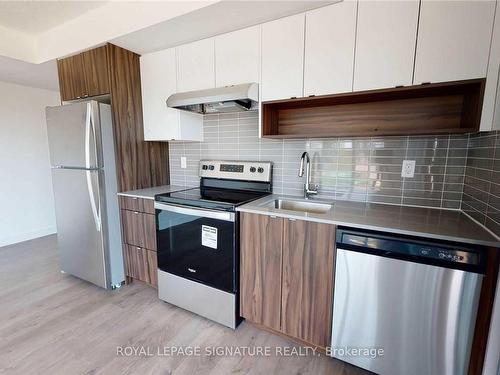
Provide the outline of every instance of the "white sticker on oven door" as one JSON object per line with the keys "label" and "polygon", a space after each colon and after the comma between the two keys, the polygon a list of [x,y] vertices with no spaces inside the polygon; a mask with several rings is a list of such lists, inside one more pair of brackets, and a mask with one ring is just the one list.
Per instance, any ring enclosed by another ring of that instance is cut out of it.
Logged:
{"label": "white sticker on oven door", "polygon": [[217,234],[218,230],[217,228],[208,226],[202,225],[202,245],[208,247],[215,249],[217,249]]}

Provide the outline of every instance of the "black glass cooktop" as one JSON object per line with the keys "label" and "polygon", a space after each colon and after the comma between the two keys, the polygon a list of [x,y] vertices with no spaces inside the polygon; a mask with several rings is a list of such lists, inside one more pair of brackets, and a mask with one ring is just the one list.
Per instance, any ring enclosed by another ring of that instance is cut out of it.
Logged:
{"label": "black glass cooktop", "polygon": [[221,189],[204,187],[202,188],[194,188],[175,192],[156,195],[155,200],[160,202],[180,204],[185,205],[208,208],[232,211],[236,206],[244,204],[262,197],[269,194],[268,192],[243,191],[239,190]]}

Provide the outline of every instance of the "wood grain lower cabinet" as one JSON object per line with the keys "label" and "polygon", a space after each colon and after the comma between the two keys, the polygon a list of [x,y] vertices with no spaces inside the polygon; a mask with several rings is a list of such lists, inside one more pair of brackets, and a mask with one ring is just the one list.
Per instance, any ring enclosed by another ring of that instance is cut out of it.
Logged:
{"label": "wood grain lower cabinet", "polygon": [[122,235],[124,251],[125,265],[125,271],[128,283],[134,279],[144,281],[157,288],[157,277],[156,226],[154,211],[154,201],[150,199],[144,199],[136,197],[120,196],[119,199],[121,209]]}
{"label": "wood grain lower cabinet", "polygon": [[324,348],[329,345],[331,333],[331,315],[333,296],[333,274],[335,239],[335,226],[331,225],[306,221],[285,219],[263,215],[241,213],[240,248],[240,314],[246,319],[303,342]]}
{"label": "wood grain lower cabinet", "polygon": [[324,347],[329,345],[331,328],[333,289],[333,263],[335,240],[335,226],[326,224],[297,220],[285,219],[283,235],[283,268],[281,326],[282,332],[290,336]]}
{"label": "wood grain lower cabinet", "polygon": [[157,252],[155,251],[147,250],[148,272],[149,270],[149,283],[155,287],[159,286],[158,285],[158,273],[157,256]]}
{"label": "wood grain lower cabinet", "polygon": [[280,329],[281,289],[282,237],[283,219],[267,216],[243,213],[241,217],[241,231],[240,244],[241,268],[240,291],[241,307],[240,312],[242,316],[253,322],[278,330]]}
{"label": "wood grain lower cabinet", "polygon": [[127,276],[138,280],[150,283],[150,273],[148,263],[148,250],[142,248],[129,245],[124,245],[124,251],[126,271]]}

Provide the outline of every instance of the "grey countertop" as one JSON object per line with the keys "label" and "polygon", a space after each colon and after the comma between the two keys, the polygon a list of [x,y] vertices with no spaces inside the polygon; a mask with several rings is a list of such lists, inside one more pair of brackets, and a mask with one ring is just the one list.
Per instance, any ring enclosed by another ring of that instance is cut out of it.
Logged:
{"label": "grey countertop", "polygon": [[175,185],[164,185],[160,186],[123,192],[118,193],[118,195],[125,196],[141,198],[146,199],[154,199],[154,196],[158,194],[168,193],[183,190],[190,188],[185,186]]}
{"label": "grey countertop", "polygon": [[453,241],[463,243],[500,247],[500,240],[461,211],[441,209],[369,203],[342,201],[328,201],[311,199],[312,202],[327,203],[334,203],[332,209],[323,214],[309,213],[276,209],[273,203],[274,199],[282,199],[301,200],[300,197],[295,197],[276,195],[271,195],[238,207],[238,211],[320,222],[348,227],[423,237],[435,239]]}

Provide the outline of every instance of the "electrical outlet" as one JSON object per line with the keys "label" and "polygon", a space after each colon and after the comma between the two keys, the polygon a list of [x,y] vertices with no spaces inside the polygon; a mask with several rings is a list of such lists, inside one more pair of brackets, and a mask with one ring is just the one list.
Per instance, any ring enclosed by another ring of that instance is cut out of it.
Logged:
{"label": "electrical outlet", "polygon": [[415,168],[416,161],[414,160],[404,160],[402,165],[402,169],[401,176],[403,177],[410,178],[414,178]]}
{"label": "electrical outlet", "polygon": [[186,169],[187,167],[187,158],[185,157],[181,157],[180,159],[181,163],[181,167],[182,169]]}

